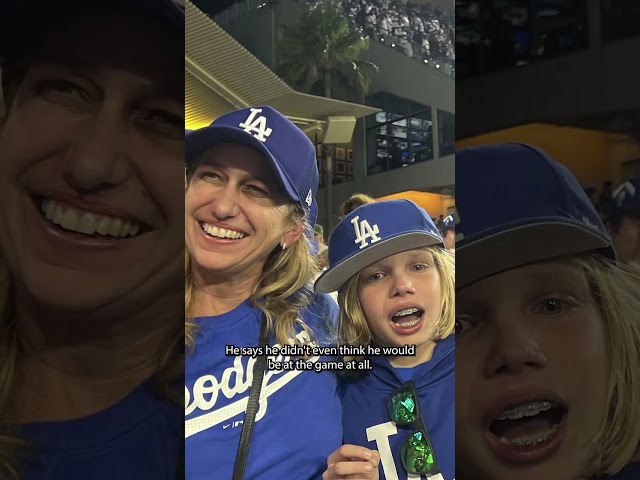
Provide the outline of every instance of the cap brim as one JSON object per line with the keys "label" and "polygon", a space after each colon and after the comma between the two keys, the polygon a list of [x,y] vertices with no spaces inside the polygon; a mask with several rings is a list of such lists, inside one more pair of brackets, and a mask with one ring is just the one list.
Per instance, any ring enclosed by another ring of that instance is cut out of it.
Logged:
{"label": "cap brim", "polygon": [[[270,162],[281,184],[284,188],[287,194],[293,201],[302,203],[289,177],[266,147],[265,144],[250,134],[241,129],[227,126],[211,126],[192,132],[185,137],[185,160],[187,165],[190,166],[197,162],[200,155],[207,150],[217,144],[224,143],[235,143],[244,145],[257,150],[265,156]],[[305,204],[303,208],[307,208]]]}
{"label": "cap brim", "polygon": [[424,231],[406,233],[378,242],[344,261],[327,271],[319,277],[315,284],[315,291],[322,293],[328,293],[336,291],[340,288],[353,276],[363,269],[380,260],[392,255],[409,250],[436,245],[442,245],[440,238],[425,232]]}
{"label": "cap brim", "polygon": [[533,224],[530,220],[524,225],[515,225],[507,230],[503,228],[476,241],[461,245],[456,245],[456,289],[463,288],[485,278],[516,268],[534,263],[571,255],[601,250],[603,255],[610,258],[616,258],[610,242],[605,236],[581,223],[576,222],[542,219]]}

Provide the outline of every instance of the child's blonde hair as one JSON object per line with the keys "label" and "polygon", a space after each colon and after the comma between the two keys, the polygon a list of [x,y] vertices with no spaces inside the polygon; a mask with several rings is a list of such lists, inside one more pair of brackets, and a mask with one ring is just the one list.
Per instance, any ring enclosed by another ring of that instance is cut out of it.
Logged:
{"label": "child's blonde hair", "polygon": [[609,381],[606,399],[608,407],[600,428],[592,443],[595,455],[591,474],[599,475],[616,473],[637,456],[640,443],[640,321],[637,316],[640,309],[640,269],[616,264],[597,255],[573,257],[568,263],[582,269],[587,277],[592,295],[600,312],[605,328],[605,338],[607,353],[607,377]]}
{"label": "child's blonde hair", "polygon": [[[338,329],[338,344],[354,346],[374,345],[375,341],[367,322],[358,294],[358,284],[361,272],[352,277],[338,292],[338,301],[340,308],[340,313]],[[435,265],[439,274],[441,283],[441,295],[442,303],[440,307],[441,314],[439,322],[436,328],[436,341],[447,337],[454,331],[455,325],[455,264],[453,255],[439,246],[420,248],[433,255]],[[345,357],[345,361],[358,360],[361,357]]]}

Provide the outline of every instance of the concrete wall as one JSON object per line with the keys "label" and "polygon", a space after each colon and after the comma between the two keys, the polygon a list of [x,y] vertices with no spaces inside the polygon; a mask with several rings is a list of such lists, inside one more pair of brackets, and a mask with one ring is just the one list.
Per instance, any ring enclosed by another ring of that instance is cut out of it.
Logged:
{"label": "concrete wall", "polygon": [[614,44],[595,48],[525,66],[459,82],[456,89],[457,103],[463,107],[456,118],[456,138],[461,139],[484,133],[538,121],[551,123],[563,120],[570,116],[575,118],[611,114],[620,110],[640,109],[640,70],[635,67],[637,60],[640,56],[640,38],[633,38]]}
{"label": "concrete wall", "polygon": [[455,79],[423,64],[387,46],[372,40],[370,44],[370,48],[364,58],[374,63],[380,67],[380,72],[373,82],[371,92],[386,91],[401,97],[405,98],[450,112],[455,114],[456,94]]}
{"label": "concrete wall", "polygon": [[225,30],[263,63],[271,68],[275,57],[275,46],[276,42],[273,24],[273,9],[269,7],[264,7],[250,12],[242,17],[223,26]]}

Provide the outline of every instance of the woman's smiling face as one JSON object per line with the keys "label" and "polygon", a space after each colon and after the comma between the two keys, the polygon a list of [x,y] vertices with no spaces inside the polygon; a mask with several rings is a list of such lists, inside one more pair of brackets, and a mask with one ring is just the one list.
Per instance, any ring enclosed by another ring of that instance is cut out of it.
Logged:
{"label": "woman's smiling face", "polygon": [[158,291],[175,288],[183,271],[183,184],[179,181],[184,173],[184,114],[183,39],[170,27],[149,19],[116,12],[85,12],[68,18],[64,23],[51,28],[31,55],[28,68],[0,128],[0,203],[13,207],[0,210],[0,244],[18,284],[39,302],[65,310],[82,311],[105,305],[133,305],[138,309],[141,302],[158,301]]}

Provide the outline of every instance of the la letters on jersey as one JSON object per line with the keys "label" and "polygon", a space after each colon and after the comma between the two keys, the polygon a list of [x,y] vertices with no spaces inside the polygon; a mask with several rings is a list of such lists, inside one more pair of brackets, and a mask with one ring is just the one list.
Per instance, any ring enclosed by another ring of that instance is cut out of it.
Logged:
{"label": "la letters on jersey", "polygon": [[[185,421],[185,438],[189,437],[220,424],[244,412],[248,401],[248,393],[253,377],[253,367],[257,357],[250,357],[236,356],[231,367],[225,369],[219,378],[210,374],[199,377],[194,383],[192,392],[185,385],[185,415],[200,412],[204,413]],[[268,408],[268,398],[286,385],[304,371],[269,371],[265,372],[260,396],[259,409],[256,416],[256,422],[263,418]],[[235,401],[217,409],[215,408],[221,394],[229,400],[239,398]],[[278,355],[269,358],[276,362],[285,362],[290,360],[289,356]],[[303,343],[309,340],[306,332],[301,332],[296,336],[299,341]],[[317,362],[321,358],[317,356],[305,360],[311,363]]]}
{"label": "la letters on jersey", "polygon": [[[397,426],[394,422],[389,421],[381,424],[375,425],[366,429],[367,439],[375,442],[379,452],[384,475],[386,480],[421,480],[423,477],[406,473],[401,465],[397,468],[392,454],[389,437],[398,434]],[[444,478],[442,474],[427,477],[427,480],[450,480]]]}

